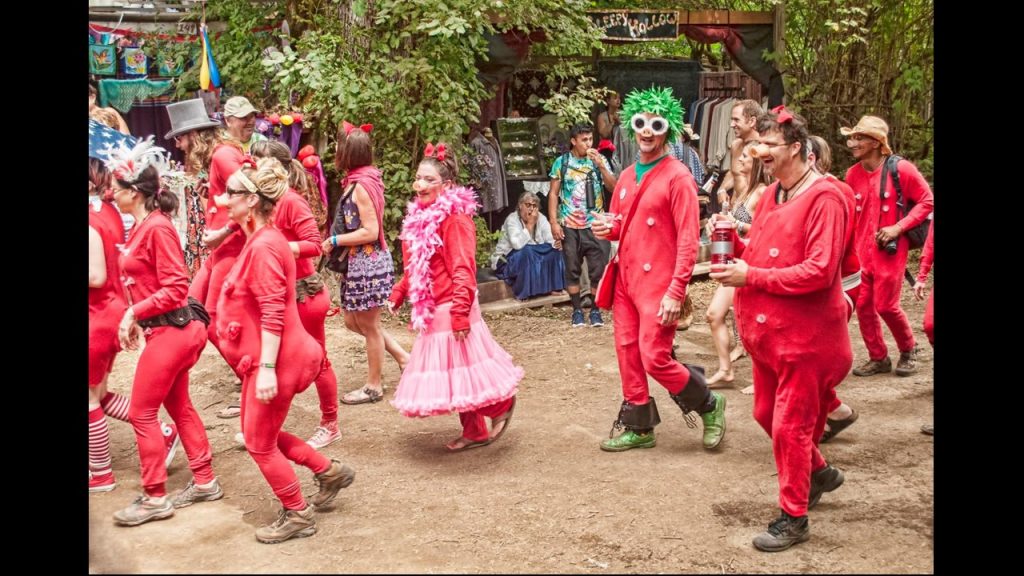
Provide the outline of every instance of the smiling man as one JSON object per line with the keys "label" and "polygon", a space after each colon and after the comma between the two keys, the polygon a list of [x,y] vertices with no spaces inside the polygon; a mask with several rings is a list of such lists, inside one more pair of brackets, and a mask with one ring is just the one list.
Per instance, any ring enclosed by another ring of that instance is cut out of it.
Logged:
{"label": "smiling man", "polygon": [[255,132],[255,124],[257,111],[246,97],[236,96],[229,99],[225,104],[224,113],[227,132],[235,139],[241,143],[245,153],[249,153],[252,143],[267,139],[263,135]]}
{"label": "smiling man", "polygon": [[702,368],[678,363],[671,348],[688,284],[696,262],[699,240],[697,186],[689,170],[670,153],[666,142],[675,142],[682,130],[683,109],[670,88],[653,88],[640,92],[634,90],[627,97],[623,111],[624,131],[635,138],[641,153],[638,161],[623,171],[613,192],[609,218],[596,218],[592,228],[596,237],[619,241],[619,250],[614,260],[619,270],[615,280],[613,306],[615,344],[622,384],[623,401],[613,428],[626,428],[622,434],[601,443],[602,450],[615,452],[655,446],[654,427],[661,421],[654,399],[649,393],[648,374],[665,387],[681,409],[690,427],[697,427],[690,412],[698,412],[704,424],[703,448],[715,449],[725,434],[725,397],[708,389]]}

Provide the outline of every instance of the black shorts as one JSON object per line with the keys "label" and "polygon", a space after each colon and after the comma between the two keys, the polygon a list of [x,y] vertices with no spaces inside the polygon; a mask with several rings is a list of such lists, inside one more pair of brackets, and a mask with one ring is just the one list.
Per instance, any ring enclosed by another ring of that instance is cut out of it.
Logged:
{"label": "black shorts", "polygon": [[580,278],[583,259],[586,257],[591,290],[596,290],[608,261],[611,245],[609,241],[596,238],[591,229],[578,229],[563,227],[564,237],[562,244],[562,249],[566,273],[566,285],[571,286],[578,286]]}

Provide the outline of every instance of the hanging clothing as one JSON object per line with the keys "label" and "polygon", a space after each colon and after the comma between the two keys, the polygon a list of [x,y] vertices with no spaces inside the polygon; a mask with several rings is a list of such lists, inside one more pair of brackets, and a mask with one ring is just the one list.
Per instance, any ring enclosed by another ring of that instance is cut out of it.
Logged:
{"label": "hanging clothing", "polygon": [[475,184],[474,188],[478,191],[480,202],[482,206],[481,212],[484,213],[502,210],[508,206],[508,196],[505,178],[506,178],[505,168],[501,152],[496,140],[492,138],[487,138],[483,133],[479,133],[469,142],[470,152],[469,170]]}

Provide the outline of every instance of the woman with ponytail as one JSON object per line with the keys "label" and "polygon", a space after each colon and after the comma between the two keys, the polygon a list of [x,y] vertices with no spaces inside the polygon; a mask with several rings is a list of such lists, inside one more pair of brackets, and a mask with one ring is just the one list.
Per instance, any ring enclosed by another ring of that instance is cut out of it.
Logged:
{"label": "woman with ponytail", "polygon": [[[271,224],[271,214],[289,191],[287,172],[278,160],[264,157],[255,165],[251,159],[228,179],[226,211],[231,220],[240,226],[246,238],[245,245],[225,279],[219,298],[216,328],[224,357],[242,378],[241,423],[246,447],[283,507],[276,521],[255,531],[257,540],[264,543],[278,543],[294,537],[311,536],[317,531],[313,508],[327,505],[354,480],[354,471],[336,460],[326,458],[301,439],[282,430],[293,397],[307,388],[324,368],[324,349],[303,327],[296,302],[296,263],[294,250],[285,235]],[[319,491],[306,502],[298,478],[289,461],[311,469],[319,485]]]}
{"label": "woman with ponytail", "polygon": [[[198,502],[220,499],[223,494],[211,467],[212,453],[204,426],[189,397],[189,370],[197,362],[206,342],[209,318],[200,303],[187,299],[188,279],[179,237],[170,217],[178,207],[178,199],[173,193],[159,189],[159,166],[166,166],[165,150],[153,146],[150,138],[129,149],[124,146],[106,162],[114,181],[114,200],[121,212],[132,215],[135,222],[121,251],[119,266],[128,305],[118,328],[118,338],[123,349],[138,350],[142,337],[147,342],[138,360],[131,396],[129,414],[137,439],[144,494],[127,507],[114,513],[115,523],[131,526],[172,516],[175,509]],[[165,441],[157,417],[161,403],[176,424],[194,476],[185,489],[170,499],[166,493],[167,467]]]}
{"label": "woman with ponytail", "polygon": [[[422,417],[459,412],[463,429],[461,435],[445,445],[447,451],[456,452],[488,445],[505,433],[513,413],[518,382],[524,377],[522,368],[513,364],[511,356],[495,342],[482,318],[476,295],[476,229],[472,218],[477,208],[473,189],[456,185],[458,169],[453,153],[442,143],[428,145],[417,171],[413,186],[417,198],[408,204],[401,235],[405,274],[390,296],[389,309],[393,314],[408,297],[412,306],[412,328],[418,332],[407,368],[403,373],[392,403],[405,417]],[[491,418],[491,430],[487,427],[485,417]]]}

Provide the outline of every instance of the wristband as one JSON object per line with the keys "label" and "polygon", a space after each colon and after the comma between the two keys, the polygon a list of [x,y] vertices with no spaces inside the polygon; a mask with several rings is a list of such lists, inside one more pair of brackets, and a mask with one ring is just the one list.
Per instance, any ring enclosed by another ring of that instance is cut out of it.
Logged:
{"label": "wristband", "polygon": [[258,365],[262,368],[269,368],[271,369],[276,368],[276,363],[262,362]]}

